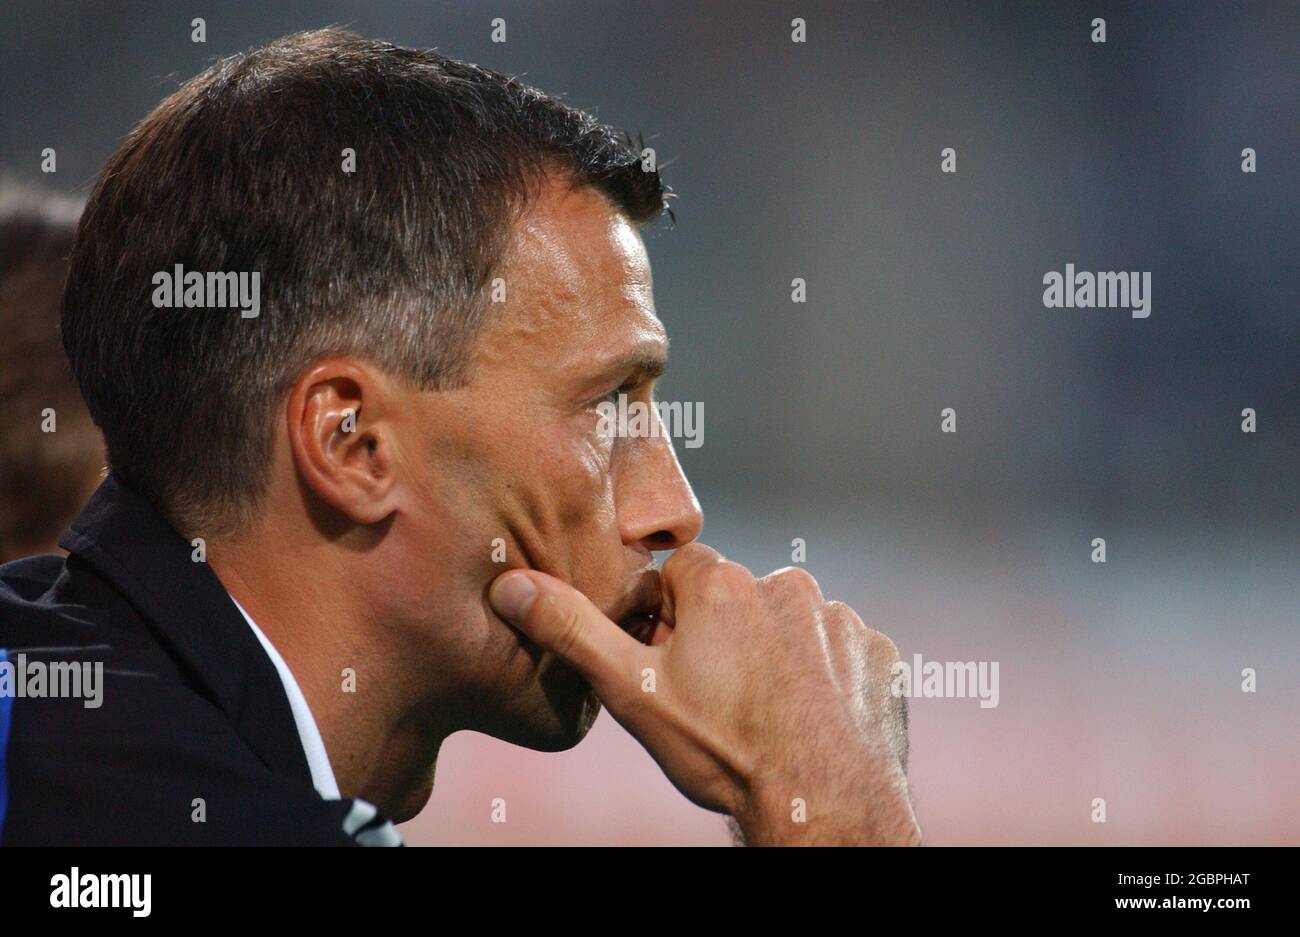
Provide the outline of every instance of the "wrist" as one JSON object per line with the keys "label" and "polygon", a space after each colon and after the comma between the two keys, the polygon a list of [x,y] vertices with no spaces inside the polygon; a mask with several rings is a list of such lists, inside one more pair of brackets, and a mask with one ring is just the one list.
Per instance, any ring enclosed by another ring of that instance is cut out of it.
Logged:
{"label": "wrist", "polygon": [[733,817],[746,845],[902,845],[921,845],[921,833],[907,795],[905,781],[896,784],[882,785],[869,795],[839,793],[802,796],[789,786],[767,786],[751,791]]}

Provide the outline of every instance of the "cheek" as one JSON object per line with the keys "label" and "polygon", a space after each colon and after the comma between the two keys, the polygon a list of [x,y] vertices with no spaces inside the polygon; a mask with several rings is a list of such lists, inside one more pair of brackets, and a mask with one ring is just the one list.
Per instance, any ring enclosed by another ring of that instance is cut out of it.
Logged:
{"label": "cheek", "polygon": [[594,435],[580,436],[572,441],[570,447],[571,457],[577,473],[588,487],[608,487],[614,441]]}
{"label": "cheek", "polygon": [[605,526],[612,524],[614,515],[614,504],[611,472],[612,440],[602,439],[594,434],[574,434],[560,441],[551,449],[552,457],[549,461],[549,484],[557,510],[567,526],[590,524]]}
{"label": "cheek", "polygon": [[480,454],[479,469],[481,480],[491,492],[492,512],[529,540],[530,549],[573,554],[582,543],[609,529],[617,529],[611,470],[614,440],[604,439],[576,419],[554,422],[507,436],[497,435],[489,449]]}

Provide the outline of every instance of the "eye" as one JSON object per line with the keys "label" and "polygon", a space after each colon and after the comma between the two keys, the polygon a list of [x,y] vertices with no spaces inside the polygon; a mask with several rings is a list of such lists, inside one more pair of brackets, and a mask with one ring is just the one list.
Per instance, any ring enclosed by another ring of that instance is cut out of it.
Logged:
{"label": "eye", "polygon": [[616,407],[618,403],[620,395],[629,394],[638,387],[636,381],[625,383],[607,393],[593,402],[594,404],[609,403]]}

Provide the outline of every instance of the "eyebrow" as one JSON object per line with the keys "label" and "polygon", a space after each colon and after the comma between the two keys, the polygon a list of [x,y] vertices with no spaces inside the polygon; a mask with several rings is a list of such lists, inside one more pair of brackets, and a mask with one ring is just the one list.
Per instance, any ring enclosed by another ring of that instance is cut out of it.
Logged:
{"label": "eyebrow", "polygon": [[663,342],[644,343],[637,346],[629,352],[614,359],[606,366],[602,367],[598,375],[590,379],[591,384],[606,382],[617,375],[622,375],[635,371],[640,372],[642,380],[654,380],[663,375],[667,369],[668,359],[668,342],[666,337]]}
{"label": "eyebrow", "polygon": [[617,357],[601,370],[602,377],[609,377],[634,370],[641,372],[643,378],[652,380],[658,377],[662,377],[668,368],[668,344],[667,339],[662,343],[642,344],[621,357]]}
{"label": "eyebrow", "polygon": [[668,365],[667,346],[656,346],[653,350],[646,348],[640,348],[622,362],[625,370],[639,370],[646,379],[654,379],[663,375]]}

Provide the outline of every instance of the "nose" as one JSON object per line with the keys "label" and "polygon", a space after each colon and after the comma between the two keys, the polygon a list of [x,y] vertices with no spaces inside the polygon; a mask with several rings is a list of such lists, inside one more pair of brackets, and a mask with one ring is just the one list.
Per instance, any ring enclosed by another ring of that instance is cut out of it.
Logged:
{"label": "nose", "polygon": [[674,550],[696,539],[701,533],[703,520],[700,506],[681,468],[669,437],[661,436],[636,439],[621,439],[620,443],[631,443],[622,448],[616,461],[615,496],[621,538],[626,545],[637,546],[649,551]]}

